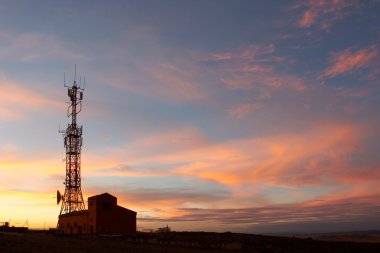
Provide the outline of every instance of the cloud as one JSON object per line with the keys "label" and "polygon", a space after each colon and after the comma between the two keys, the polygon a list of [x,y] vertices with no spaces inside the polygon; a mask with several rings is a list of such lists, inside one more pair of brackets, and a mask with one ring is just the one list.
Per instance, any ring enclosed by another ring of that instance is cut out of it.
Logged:
{"label": "cloud", "polygon": [[3,76],[0,79],[0,87],[2,91],[0,95],[0,116],[2,120],[7,121],[21,120],[27,118],[29,112],[44,112],[64,108],[64,104],[56,101],[50,98],[46,97],[26,88],[22,85],[16,83]]}
{"label": "cloud", "polygon": [[[229,185],[257,182],[263,182],[270,185],[277,186],[293,187],[329,184],[350,171],[345,169],[350,163],[350,154],[356,153],[359,144],[362,140],[362,130],[358,126],[340,122],[333,123],[331,122],[314,126],[307,130],[296,133],[256,138],[249,138],[231,141],[211,146],[191,152],[187,152],[180,156],[188,163],[175,169],[176,173],[195,176]],[[197,152],[210,155],[199,156]]]}
{"label": "cloud", "polygon": [[[257,137],[249,136],[239,139],[233,139],[222,141],[211,141],[192,128],[185,128],[162,133],[145,137],[129,143],[128,147],[122,147],[103,150],[102,155],[91,158],[85,158],[88,167],[94,169],[107,168],[115,168],[109,170],[110,175],[128,175],[135,177],[146,175],[156,176],[165,175],[178,175],[189,176],[220,183],[233,188],[243,184],[260,183],[268,186],[293,188],[312,187],[322,187],[330,185],[345,186],[349,179],[366,168],[370,169],[380,163],[375,160],[370,164],[358,162],[354,163],[354,157],[362,154],[374,160],[375,154],[365,148],[365,143],[374,133],[366,127],[355,123],[344,121],[338,121],[320,122],[314,121],[311,124],[290,132],[280,133]],[[361,182],[373,183],[373,173],[361,176]],[[107,163],[99,161],[103,159],[109,160],[109,156],[113,159]],[[120,166],[126,162],[133,168]]]}
{"label": "cloud", "polygon": [[301,20],[299,20],[299,23],[298,23],[300,27],[310,27],[315,21],[316,16],[317,18],[317,13],[309,10],[305,12]]}
{"label": "cloud", "polygon": [[312,232],[314,227],[321,223],[327,222],[336,224],[335,231],[339,231],[342,224],[364,222],[370,220],[375,222],[380,214],[379,208],[380,206],[380,195],[368,195],[357,198],[347,198],[331,201],[321,200],[281,205],[270,205],[262,207],[246,208],[216,209],[186,208],[178,209],[183,213],[177,216],[164,218],[154,217],[140,218],[139,220],[144,222],[179,223],[184,223],[189,222],[195,224],[205,222],[209,224],[208,229],[213,230],[224,231],[226,227],[233,230],[258,231],[276,225],[275,229],[266,232],[276,232],[280,231],[293,232],[301,230],[296,225],[289,229],[289,224],[298,224],[302,229],[302,224],[310,224],[308,230],[301,232]]}
{"label": "cloud", "polygon": [[69,45],[59,38],[52,34],[38,33],[16,33],[3,30],[0,33],[0,59],[15,60],[21,62],[37,62],[64,60],[74,61],[79,62],[88,58],[82,53],[77,52],[69,47]]}
{"label": "cloud", "polygon": [[195,56],[198,61],[203,62],[213,63],[209,68],[214,70],[213,73],[229,90],[252,90],[258,87],[262,88],[266,88],[265,95],[260,98],[271,98],[270,93],[277,90],[288,89],[299,91],[303,91],[307,88],[304,82],[300,77],[294,75],[286,74],[279,70],[293,61],[283,56],[276,55],[274,44],[260,45],[249,45],[249,46],[222,52],[207,53],[201,54]]}
{"label": "cloud", "polygon": [[99,77],[100,81],[123,90],[144,96],[173,103],[181,103],[205,101],[208,96],[201,88],[201,84],[197,81],[197,77],[194,72],[190,72],[179,66],[180,64],[176,65],[166,62],[159,63],[155,62],[142,63],[142,65],[137,68],[135,72],[130,72],[126,73],[124,69],[123,70],[113,71],[112,75],[105,78],[103,77]]}
{"label": "cloud", "polygon": [[222,184],[194,177],[185,177],[181,175],[170,174],[170,172],[153,175],[149,172],[132,177],[128,175],[122,175],[112,176],[112,167],[109,171],[103,170],[101,176],[93,173],[86,177],[85,181],[86,185],[86,194],[97,194],[109,191],[117,195],[121,202],[127,202],[137,208],[142,208],[153,209],[159,206],[164,210],[171,210],[175,207],[183,207],[191,205],[198,206],[202,206],[221,201],[230,197],[230,192],[229,188]]}
{"label": "cloud", "polygon": [[218,61],[239,60],[253,60],[257,58],[260,58],[261,56],[270,54],[274,52],[275,50],[274,44],[262,45],[252,44],[247,47],[243,48],[239,48],[232,51],[219,52],[207,53],[199,53],[195,54],[195,58],[201,61]]}
{"label": "cloud", "polygon": [[[193,126],[185,126],[178,129],[169,130],[167,131],[150,135],[147,135],[139,139],[135,143],[135,145],[142,147],[146,150],[152,149],[156,150],[157,148],[161,149],[163,143],[166,143],[168,147],[175,147],[175,150],[181,150],[190,149],[195,147],[198,148],[204,146],[209,145],[209,143],[204,135],[200,131],[199,129]],[[174,149],[169,149],[169,151],[172,150]]]}
{"label": "cloud", "polygon": [[235,107],[228,110],[228,114],[230,117],[239,119],[251,113],[252,111],[257,110],[263,107],[261,104],[249,103],[243,103],[241,104],[240,104]]}
{"label": "cloud", "polygon": [[146,68],[145,71],[156,83],[157,87],[155,90],[151,90],[151,92],[155,92],[164,96],[168,96],[168,98],[174,99],[178,101],[194,101],[201,100],[205,99],[205,95],[199,88],[197,84],[193,81],[189,77],[184,70],[180,70],[179,67],[175,66],[165,63],[155,67],[150,68]]}
{"label": "cloud", "polygon": [[372,62],[377,58],[378,54],[378,50],[377,46],[373,45],[359,50],[355,51],[357,52],[352,52],[352,49],[345,49],[344,51],[336,53],[332,53],[330,57],[330,62],[331,60],[332,65],[325,70],[324,75],[328,77],[333,77],[353,72],[356,70],[370,67]]}
{"label": "cloud", "polygon": [[333,22],[342,19],[350,14],[353,9],[358,8],[359,4],[357,0],[334,0],[330,1],[320,0],[312,0],[308,1],[303,1],[295,5],[294,5],[292,9],[307,8],[302,14],[301,18],[298,20],[297,25],[302,28],[308,28],[314,25],[319,25],[320,28],[324,30],[329,31]]}

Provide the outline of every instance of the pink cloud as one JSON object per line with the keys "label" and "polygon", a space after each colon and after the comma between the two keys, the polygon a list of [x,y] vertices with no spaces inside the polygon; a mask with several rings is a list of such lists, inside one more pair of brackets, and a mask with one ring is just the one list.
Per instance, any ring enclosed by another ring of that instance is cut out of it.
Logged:
{"label": "pink cloud", "polygon": [[[228,184],[262,181],[276,185],[304,185],[321,183],[325,180],[323,174],[330,180],[341,172],[349,161],[346,159],[346,155],[356,152],[356,148],[360,139],[357,134],[361,131],[357,127],[339,123],[331,124],[321,125],[305,132],[292,135],[287,135],[271,137],[266,137],[232,141],[219,146],[212,146],[206,149],[208,153],[213,154],[213,158],[205,156],[199,157],[191,163],[177,169],[178,173],[186,174],[214,180]],[[217,149],[222,151],[223,156],[219,157],[215,156]],[[250,152],[255,149],[254,153]],[[224,154],[226,159],[223,158]]]}
{"label": "pink cloud", "polygon": [[[289,231],[302,228],[305,232],[313,231],[315,225],[319,223],[329,223],[339,228],[343,224],[357,223],[364,220],[374,222],[378,220],[380,203],[380,195],[375,194],[358,197],[346,197],[334,200],[322,200],[310,201],[287,204],[265,205],[266,206],[240,208],[236,207],[230,208],[179,208],[181,212],[176,215],[163,217],[145,217],[140,219],[143,222],[155,223],[160,222],[165,224],[169,221],[176,229],[176,223],[182,224],[177,229],[183,229],[184,224],[189,223],[193,224],[193,229],[204,228],[201,223],[208,222],[210,231],[225,231],[226,226],[232,229],[248,229],[255,230],[255,228],[264,229],[268,226],[275,226],[273,231]],[[293,223],[297,223],[296,227],[289,227]]]}
{"label": "pink cloud", "polygon": [[166,143],[168,147],[174,146],[176,150],[180,149],[182,150],[187,149],[198,148],[209,145],[210,143],[206,138],[200,131],[200,130],[196,128],[191,126],[186,126],[188,127],[184,127],[177,129],[169,130],[165,132],[145,136],[142,138],[137,140],[134,145],[142,147],[145,149],[151,149],[162,148],[162,144]]}
{"label": "pink cloud", "polygon": [[256,64],[257,65],[250,65],[242,66],[241,68],[237,68],[236,71],[246,72],[261,73],[272,73],[273,71],[273,67],[269,66],[264,66]]}
{"label": "pink cloud", "polygon": [[209,54],[204,54],[203,58],[198,56],[199,60],[220,61],[220,57],[216,58],[211,55],[230,55],[227,57],[223,58],[223,64],[217,65],[217,69],[214,73],[219,76],[219,80],[229,89],[234,90],[249,90],[258,87],[266,87],[266,95],[260,98],[267,98],[271,97],[269,93],[279,89],[290,89],[298,91],[302,91],[306,90],[306,86],[301,78],[293,75],[281,74],[277,72],[277,68],[285,64],[292,63],[292,60],[285,57],[274,55],[275,47],[272,43],[267,45],[251,45],[246,48],[241,48],[233,50],[229,52],[224,52]]}
{"label": "pink cloud", "polygon": [[39,112],[52,110],[57,109],[62,109],[65,107],[64,103],[61,103],[47,97],[46,97],[26,88],[21,85],[2,77],[0,80],[0,86],[2,91],[0,94],[0,115],[3,120],[18,120],[26,118],[29,111],[39,111]]}
{"label": "pink cloud", "polygon": [[205,101],[208,97],[207,93],[202,90],[198,81],[196,81],[197,75],[197,67],[191,64],[185,63],[186,67],[182,67],[181,64],[176,64],[166,62],[154,63],[143,63],[138,72],[127,72],[123,69],[119,69],[118,71],[113,71],[113,73],[106,77],[102,76],[97,78],[102,82],[106,83],[117,88],[145,96],[161,100],[177,103],[200,101]]}
{"label": "pink cloud", "polygon": [[332,62],[332,66],[328,67],[325,71],[325,76],[329,77],[333,77],[344,74],[352,72],[358,69],[368,68],[373,61],[378,55],[378,51],[377,46],[373,45],[363,49],[354,52],[353,53],[351,49],[347,49],[341,52],[331,54],[330,61]]}
{"label": "pink cloud", "polygon": [[[377,183],[375,179],[378,173],[371,170],[376,168],[376,163],[358,165],[352,166],[352,157],[365,151],[362,145],[370,135],[374,134],[365,127],[351,122],[315,122],[308,127],[297,129],[298,131],[258,137],[253,136],[234,140],[214,141],[208,140],[196,127],[186,127],[149,135],[129,143],[127,147],[104,149],[101,156],[91,155],[84,157],[88,176],[105,176],[154,177],[158,180],[173,176],[190,179],[195,178],[201,181],[227,186],[231,191],[231,196],[215,197],[210,189],[210,195],[185,192],[178,192],[171,197],[166,197],[170,192],[164,189],[129,192],[121,192],[126,201],[134,200],[136,207],[151,209],[160,204],[167,213],[158,216],[174,218],[185,215],[186,211],[175,215],[171,212],[173,208],[193,206],[204,208],[239,208],[257,206],[251,202],[253,198],[273,186],[285,188],[296,191],[299,195],[284,194],[287,203],[306,200],[313,200],[323,198],[326,205],[332,204],[342,198],[365,196],[372,193]],[[294,204],[294,208],[306,208],[305,213],[319,203],[304,202],[300,204]],[[280,200],[268,197],[259,204],[284,203]],[[305,193],[303,188],[316,189],[316,193]],[[145,204],[138,201],[145,198],[152,200]],[[119,191],[122,185],[115,185],[115,191]],[[96,194],[98,189],[88,189]],[[128,166],[119,166],[127,161]],[[304,216],[305,221],[311,218]],[[273,221],[277,220],[274,214]]]}
{"label": "pink cloud", "polygon": [[[342,173],[347,176],[352,172],[346,169],[350,162],[349,157],[360,150],[360,143],[364,137],[362,133],[369,133],[356,125],[345,122],[331,122],[322,124],[315,124],[312,128],[292,134],[286,134],[256,138],[247,138],[227,141],[220,143],[214,143],[206,139],[196,130],[189,128],[144,138],[128,145],[128,148],[112,149],[105,153],[103,158],[113,157],[112,161],[105,167],[114,167],[127,161],[132,167],[144,165],[147,161],[158,166],[165,166],[169,164],[184,164],[172,169],[170,173],[197,177],[202,179],[215,181],[228,185],[235,186],[245,182],[260,182],[271,185],[290,187],[309,185],[316,185],[338,180]],[[94,159],[98,162],[100,158]]]}
{"label": "pink cloud", "polygon": [[63,59],[71,61],[80,61],[88,59],[83,53],[77,52],[70,48],[71,47],[62,41],[62,40],[51,34],[37,33],[22,33],[18,34],[9,32],[2,30],[0,33],[0,38],[3,44],[0,50],[0,58],[11,58],[23,62],[45,61],[54,60],[59,60]]}
{"label": "pink cloud", "polygon": [[275,51],[275,47],[273,44],[263,45],[252,44],[247,47],[243,48],[239,48],[232,51],[218,52],[208,53],[204,53],[195,55],[195,58],[202,61],[216,61],[239,60],[253,60],[261,56],[270,54],[274,52]]}
{"label": "pink cloud", "polygon": [[315,21],[316,16],[317,18],[317,13],[313,12],[309,10],[305,12],[301,20],[298,21],[299,26],[304,28],[306,27],[310,27]]}
{"label": "pink cloud", "polygon": [[[266,95],[270,94],[268,90],[272,91],[283,89],[289,89],[301,92],[307,89],[307,86],[305,85],[303,80],[299,77],[291,75],[279,74],[269,68],[247,68],[243,67],[243,70],[233,71],[228,71],[223,73],[224,76],[220,80],[225,84],[228,89],[235,90],[240,90],[238,89],[247,90],[252,89],[255,87],[259,87],[266,88]],[[262,96],[265,97],[272,97],[270,96]]]}
{"label": "pink cloud", "polygon": [[239,119],[249,114],[255,110],[257,110],[263,107],[263,105],[255,103],[244,103],[237,105],[238,106],[232,108],[227,111],[229,116],[232,118],[236,118]]}
{"label": "pink cloud", "polygon": [[299,4],[295,5],[292,9],[297,9],[306,6],[306,11],[302,15],[301,19],[298,20],[297,25],[302,28],[307,28],[317,24],[324,30],[329,31],[332,23],[336,20],[342,19],[350,14],[350,9],[358,6],[357,1],[353,0],[310,0],[309,2],[303,1]]}
{"label": "pink cloud", "polygon": [[177,66],[176,69],[168,68],[168,64],[163,65],[147,68],[146,67],[145,71],[148,75],[157,82],[157,87],[154,88],[156,89],[151,91],[173,99],[185,101],[188,100],[201,100],[205,98],[206,94],[201,91],[196,82],[192,80],[187,76],[183,75],[183,69],[180,73]]}
{"label": "pink cloud", "polygon": [[252,89],[253,87],[252,79],[248,78],[250,77],[246,75],[235,75],[231,77],[224,77],[220,78],[220,81],[224,83],[225,86],[229,89],[233,90],[237,90]]}

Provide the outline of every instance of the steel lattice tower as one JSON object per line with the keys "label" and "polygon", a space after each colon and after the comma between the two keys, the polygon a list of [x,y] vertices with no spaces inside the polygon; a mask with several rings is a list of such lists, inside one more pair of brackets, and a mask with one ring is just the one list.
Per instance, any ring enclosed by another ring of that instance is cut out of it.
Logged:
{"label": "steel lattice tower", "polygon": [[85,205],[82,194],[81,185],[81,157],[82,135],[83,127],[77,124],[77,116],[82,108],[83,93],[84,89],[77,85],[76,78],[76,69],[75,71],[75,76],[73,84],[71,86],[63,85],[68,88],[68,96],[70,99],[70,104],[67,110],[67,116],[72,119],[66,130],[60,131],[63,135],[64,139],[64,145],[66,149],[66,175],[64,185],[65,183],[65,191],[63,196],[57,191],[57,204],[62,198],[62,203],[60,215],[76,211],[85,210]]}

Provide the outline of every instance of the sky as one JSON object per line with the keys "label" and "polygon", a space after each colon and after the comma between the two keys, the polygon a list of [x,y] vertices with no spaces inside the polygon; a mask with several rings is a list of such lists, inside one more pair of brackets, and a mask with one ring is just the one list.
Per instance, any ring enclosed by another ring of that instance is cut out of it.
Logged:
{"label": "sky", "polygon": [[106,192],[116,196],[121,206],[137,211],[137,228],[144,231],[168,225],[175,231],[225,231],[253,233],[322,232],[380,229],[380,64],[380,0],[249,1],[235,0],[131,1],[13,1],[1,0],[0,7],[0,221],[11,221],[11,225],[22,226],[27,221],[31,228],[55,227],[60,208],[54,199],[56,190],[64,191],[65,151],[59,129],[65,129],[69,121],[66,115],[69,98],[63,84],[64,72],[68,83],[73,83],[75,63],[78,75],[87,78],[82,111],[77,118],[83,129],[82,170],[82,190],[85,198]]}

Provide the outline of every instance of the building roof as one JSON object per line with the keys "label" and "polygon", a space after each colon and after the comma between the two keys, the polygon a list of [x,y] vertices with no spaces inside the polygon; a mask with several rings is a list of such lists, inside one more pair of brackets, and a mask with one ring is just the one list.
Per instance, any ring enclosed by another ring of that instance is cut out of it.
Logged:
{"label": "building roof", "polygon": [[117,208],[122,209],[124,211],[126,211],[134,214],[137,215],[137,212],[134,211],[121,206],[117,205]]}
{"label": "building roof", "polygon": [[66,217],[73,216],[86,215],[88,214],[88,210],[82,210],[80,211],[74,211],[69,213],[63,214],[62,214],[58,217]]}
{"label": "building roof", "polygon": [[108,193],[103,193],[101,194],[92,196],[87,199],[93,199],[104,198],[104,197],[108,198],[112,198],[117,199],[116,197]]}

